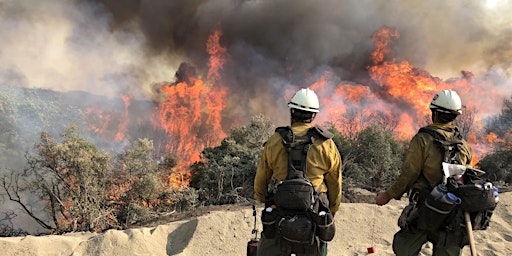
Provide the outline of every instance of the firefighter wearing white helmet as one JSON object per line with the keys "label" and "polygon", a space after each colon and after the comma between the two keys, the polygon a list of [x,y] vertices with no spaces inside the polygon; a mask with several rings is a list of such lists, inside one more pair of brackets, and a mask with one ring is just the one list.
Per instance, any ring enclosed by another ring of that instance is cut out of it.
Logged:
{"label": "firefighter wearing white helmet", "polygon": [[447,89],[442,91],[435,95],[432,101],[429,106],[432,111],[433,119],[436,114],[436,118],[440,119],[441,122],[446,123],[450,122],[456,119],[458,115],[462,114],[462,104],[461,100],[459,96],[455,91]]}
{"label": "firefighter wearing white helmet", "polygon": [[308,88],[304,89],[301,89],[295,93],[288,104],[292,120],[292,124],[295,121],[299,122],[310,123],[313,121],[319,111],[319,101],[316,93]]}
{"label": "firefighter wearing white helmet", "polygon": [[310,112],[319,112],[319,101],[317,96],[316,93],[308,88],[304,89],[301,89],[295,93],[295,94],[287,105],[291,108],[304,110]]}
{"label": "firefighter wearing white helmet", "polygon": [[[306,171],[302,172],[311,182],[318,194],[319,198],[318,202],[322,202],[327,207],[329,214],[334,215],[339,209],[341,201],[342,178],[341,173],[342,161],[338,150],[332,139],[332,134],[319,126],[310,125],[319,111],[319,101],[315,91],[306,88],[297,91],[287,104],[290,109],[291,119],[290,126],[277,128],[275,133],[265,142],[261,157],[259,161],[254,182],[254,196],[256,200],[265,203],[265,209],[271,208],[270,212],[284,214],[287,209],[279,206],[273,201],[273,193],[278,190],[277,185],[287,177],[289,156],[283,143],[284,139],[280,132],[286,130],[287,134],[291,132],[293,136],[301,137],[307,135],[312,135],[312,143],[307,151],[306,164]],[[282,237],[277,230],[277,220],[271,224],[265,224],[258,245],[257,255],[261,256],[272,255],[291,255],[293,251],[297,255],[304,255],[323,256],[327,255],[327,242],[315,236],[314,244],[294,243]],[[262,219],[266,219],[264,223],[269,223],[267,217],[277,218],[277,215],[271,215],[265,210],[262,214]],[[308,235],[311,230],[296,233]],[[301,225],[294,225],[300,228]]]}
{"label": "firefighter wearing white helmet", "polygon": [[[433,255],[459,256],[466,242],[465,229],[452,229],[446,228],[450,223],[435,230],[426,230],[424,226],[418,224],[419,217],[425,219],[423,213],[416,214],[414,218],[408,217],[411,209],[425,207],[424,202],[434,187],[443,181],[444,176],[442,165],[445,157],[434,137],[443,137],[447,140],[454,140],[461,141],[457,148],[460,150],[459,161],[461,165],[470,165],[472,160],[472,149],[459,132],[459,128],[451,123],[461,114],[462,103],[459,96],[454,90],[443,90],[434,96],[429,106],[432,113],[432,123],[420,129],[410,142],[402,166],[400,175],[395,182],[384,191],[379,192],[376,197],[376,204],[380,206],[386,204],[392,199],[400,200],[405,192],[409,194],[409,205],[404,208],[398,222],[401,229],[394,236],[392,248],[396,255],[417,255],[425,243],[429,242],[433,244]],[[457,223],[454,216],[453,223]]]}

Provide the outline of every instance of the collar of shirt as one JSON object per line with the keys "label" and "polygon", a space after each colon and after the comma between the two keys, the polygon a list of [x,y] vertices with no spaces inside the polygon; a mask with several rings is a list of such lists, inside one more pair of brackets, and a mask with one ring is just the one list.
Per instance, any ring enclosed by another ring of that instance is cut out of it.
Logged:
{"label": "collar of shirt", "polygon": [[452,133],[457,130],[458,130],[458,127],[454,125],[450,124],[437,123],[433,123],[428,125],[428,127],[430,127],[443,130],[448,132],[452,132]]}
{"label": "collar of shirt", "polygon": [[311,127],[312,127],[310,123],[296,122],[294,122],[291,126],[293,132],[298,136],[304,136]]}

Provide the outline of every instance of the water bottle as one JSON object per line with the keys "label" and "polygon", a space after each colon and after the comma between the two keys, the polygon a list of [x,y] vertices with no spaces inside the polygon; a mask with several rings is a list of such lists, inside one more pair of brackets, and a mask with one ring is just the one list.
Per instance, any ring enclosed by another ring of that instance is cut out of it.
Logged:
{"label": "water bottle", "polygon": [[274,211],[272,207],[269,207],[265,208],[262,214],[261,219],[263,226],[263,233],[267,239],[273,239],[276,235],[276,227],[277,211]]}
{"label": "water bottle", "polygon": [[320,240],[325,241],[330,241],[334,238],[335,232],[335,227],[333,218],[332,214],[328,213],[325,211],[320,211],[316,220],[317,227],[316,232],[316,234]]}
{"label": "water bottle", "polygon": [[495,203],[498,203],[499,199],[499,192],[497,187],[493,187],[494,191],[493,193],[494,195]]}
{"label": "water bottle", "polygon": [[463,201],[460,198],[453,194],[448,192],[439,199],[440,202],[443,202],[449,204],[459,204]]}
{"label": "water bottle", "polygon": [[448,192],[447,188],[445,184],[439,184],[431,191],[431,195],[435,200],[439,200],[441,198]]}
{"label": "water bottle", "polygon": [[318,219],[316,221],[318,225],[323,226],[330,224],[327,222],[331,221],[327,218],[327,212],[325,211],[320,211],[318,214]]}

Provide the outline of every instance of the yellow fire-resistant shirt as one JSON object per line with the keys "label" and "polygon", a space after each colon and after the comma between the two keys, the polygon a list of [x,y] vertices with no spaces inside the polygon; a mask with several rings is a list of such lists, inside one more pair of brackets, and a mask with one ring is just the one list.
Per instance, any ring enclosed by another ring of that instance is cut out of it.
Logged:
{"label": "yellow fire-resistant shirt", "polygon": [[[434,140],[431,135],[422,132],[415,135],[410,142],[402,168],[401,173],[396,181],[385,191],[395,199],[400,199],[403,194],[412,188],[423,189],[427,187],[424,178],[420,178],[422,173],[428,181],[432,187],[442,181],[444,175],[442,168],[442,164],[444,156],[439,146],[435,144]],[[444,134],[448,139],[452,138],[456,130],[458,131],[458,127],[448,124],[442,124],[437,123],[428,125],[428,127],[436,128],[438,132]],[[463,140],[461,155],[461,160],[463,165],[470,165],[472,158],[472,152],[471,148],[467,142]]]}
{"label": "yellow fire-resistant shirt", "polygon": [[[334,213],[338,211],[341,200],[342,183],[341,168],[341,158],[338,150],[332,139],[323,140],[313,138],[313,143],[308,152],[306,168],[306,176],[313,184],[318,193],[326,192],[329,200],[330,210]],[[288,156],[282,143],[282,138],[280,134],[275,132],[268,140],[265,144],[257,169],[254,184],[254,196],[257,201],[264,202],[266,192],[271,181],[273,175],[277,181],[283,180],[287,174]],[[292,131],[298,136],[305,136],[311,125],[307,123],[295,123],[291,125]]]}

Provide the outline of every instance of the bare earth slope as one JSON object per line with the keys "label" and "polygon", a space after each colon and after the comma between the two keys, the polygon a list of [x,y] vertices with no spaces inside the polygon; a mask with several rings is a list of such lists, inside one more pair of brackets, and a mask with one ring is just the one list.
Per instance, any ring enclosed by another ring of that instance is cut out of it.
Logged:
{"label": "bare earth slope", "polygon": [[[186,220],[176,221],[150,228],[136,228],[122,231],[110,230],[100,234],[88,233],[78,233],[62,235],[35,236],[0,238],[1,255],[124,255],[175,255],[188,256],[205,255],[238,256],[246,254],[246,243],[252,236],[251,232],[254,224],[254,219],[251,208],[240,208],[232,207],[227,211],[213,211],[206,215],[190,218]],[[397,201],[393,200],[386,206],[378,207],[372,204],[360,203],[343,203],[340,211],[335,218],[337,229],[336,237],[329,245],[329,256],[340,255],[367,255],[367,247],[375,246],[376,252],[372,255],[393,255],[391,247],[393,234],[398,230],[396,222],[402,208],[406,204],[405,200]],[[495,211],[492,224],[488,230],[475,232],[476,247],[479,256],[492,255],[512,255],[512,192],[500,193],[500,203]],[[428,243],[422,251],[422,255],[430,255],[432,251]],[[470,255],[470,248],[466,247],[463,252],[463,256]],[[257,228],[261,230],[259,219]]]}

